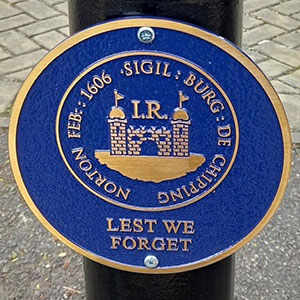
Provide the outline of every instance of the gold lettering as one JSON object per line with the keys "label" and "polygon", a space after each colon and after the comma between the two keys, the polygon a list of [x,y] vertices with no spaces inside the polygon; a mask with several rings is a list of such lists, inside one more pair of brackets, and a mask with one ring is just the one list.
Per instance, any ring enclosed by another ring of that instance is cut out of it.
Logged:
{"label": "gold lettering", "polygon": [[135,74],[138,75],[140,74],[138,67],[138,65],[139,61],[134,60],[133,62],[135,69]]}
{"label": "gold lettering", "polygon": [[99,172],[95,170],[94,172],[90,173],[86,173],[86,176],[91,180],[93,180],[94,176],[96,175],[100,176]]}
{"label": "gold lettering", "polygon": [[[122,243],[123,247],[127,250],[132,250],[136,248],[137,244],[136,240],[134,238],[130,237],[125,237]],[[129,244],[128,246],[128,241],[132,242],[131,243],[131,247]]]}
{"label": "gold lettering", "polygon": [[182,189],[188,197],[192,195],[187,191],[187,189],[185,185],[184,185],[181,187]]}
{"label": "gold lettering", "polygon": [[141,219],[134,219],[133,222],[133,232],[140,233],[144,231],[143,225],[141,224],[143,224],[143,220]]}
{"label": "gold lettering", "polygon": [[151,249],[148,245],[149,242],[147,238],[141,237],[137,237],[137,238],[139,242],[138,250],[151,250]]}
{"label": "gold lettering", "polygon": [[218,126],[218,135],[223,138],[226,138],[230,136],[231,134],[231,125],[229,124],[225,126]]}
{"label": "gold lettering", "polygon": [[159,111],[161,107],[159,103],[157,101],[151,100],[147,100],[149,101],[144,101],[147,103],[148,107],[148,112],[147,119],[154,119],[153,113],[155,115],[157,119],[164,119],[164,117],[159,114]]}
{"label": "gold lettering", "polygon": [[100,187],[103,183],[107,181],[107,180],[104,176],[102,179],[102,176],[99,172],[99,177],[95,180],[95,184]]}
{"label": "gold lettering", "polygon": [[[151,60],[143,60],[140,67],[142,72],[145,74],[153,74],[153,64]],[[145,69],[145,66],[148,66],[148,69]]]}
{"label": "gold lettering", "polygon": [[133,69],[132,71],[130,62],[125,62],[124,64],[125,74],[128,78],[129,77],[133,75]]}
{"label": "gold lettering", "polygon": [[184,84],[190,87],[193,86],[194,83],[196,79],[196,77],[191,71],[187,79],[184,80]]}
{"label": "gold lettering", "polygon": [[205,179],[210,183],[212,182],[212,179],[208,177],[204,174],[202,174],[201,177],[203,177]]}
{"label": "gold lettering", "polygon": [[173,191],[170,191],[170,194],[173,201],[176,202],[176,197],[180,199],[183,199],[183,196],[180,188],[177,188],[177,193]]}
{"label": "gold lettering", "polygon": [[178,239],[176,238],[166,238],[168,247],[167,246],[167,251],[178,251]]}
{"label": "gold lettering", "polygon": [[213,164],[217,164],[217,161],[220,160],[221,160],[221,163],[220,161],[219,166],[223,167],[226,163],[226,161],[225,157],[220,155],[216,155],[212,161]]}
{"label": "gold lettering", "polygon": [[86,172],[91,170],[92,168],[93,167],[91,162],[87,159],[86,160],[82,160],[79,162],[79,166],[81,170]]}
{"label": "gold lettering", "polygon": [[159,192],[158,195],[158,199],[160,204],[164,204],[168,203],[170,199],[169,200],[169,195],[165,192]]}
{"label": "gold lettering", "polygon": [[112,194],[113,192],[114,194],[117,189],[117,186],[112,182],[107,182],[104,186],[104,190],[108,193]]}
{"label": "gold lettering", "polygon": [[214,112],[214,114],[219,112],[225,109],[224,104],[219,100],[214,100],[216,101],[212,101],[212,103],[210,105],[210,109],[213,114]]}
{"label": "gold lettering", "polygon": [[107,224],[107,231],[110,232],[117,232],[119,231],[119,227],[113,227],[113,220],[115,219],[111,218],[106,218]]}
{"label": "gold lettering", "polygon": [[183,233],[186,234],[194,234],[195,232],[194,225],[194,221],[183,221]]}
{"label": "gold lettering", "polygon": [[195,186],[193,182],[190,182],[189,184],[191,187],[190,192],[193,194],[195,194],[199,192],[199,189]]}
{"label": "gold lettering", "polygon": [[68,138],[81,138],[81,133],[80,132],[68,131]]}
{"label": "gold lettering", "polygon": [[231,139],[220,139],[219,137],[218,142],[218,146],[231,146]]}
{"label": "gold lettering", "polygon": [[187,252],[189,251],[189,244],[192,244],[192,239],[180,238],[179,241],[180,244],[182,241],[183,245],[182,251]]}
{"label": "gold lettering", "polygon": [[75,110],[76,112],[75,113],[71,112],[69,115],[68,119],[69,121],[73,121],[76,122],[81,123],[82,119],[82,118],[81,114],[76,111],[76,109]]}
{"label": "gold lettering", "polygon": [[209,169],[206,170],[206,173],[216,178],[218,174],[221,170],[222,169],[212,164],[210,164]]}
{"label": "gold lettering", "polygon": [[[179,230],[182,223],[182,221],[166,220],[162,220],[163,223],[168,233],[173,233],[171,232],[177,233]],[[176,223],[178,224],[175,224]]]}
{"label": "gold lettering", "polygon": [[155,75],[160,75],[160,70],[161,62],[160,61],[156,61],[156,70]]}
{"label": "gold lettering", "polygon": [[197,179],[196,179],[198,183],[198,185],[200,189],[204,189],[207,185],[207,183],[205,183],[199,178],[201,177],[197,177]]}
{"label": "gold lettering", "polygon": [[140,118],[139,113],[139,107],[140,101],[138,100],[132,100],[131,103],[133,104],[134,114],[133,113],[132,118],[137,119],[139,119]]}
{"label": "gold lettering", "polygon": [[206,84],[203,88],[199,89],[200,88],[203,83],[204,85],[204,82],[201,78],[201,81],[200,79],[194,87],[194,91],[199,94],[201,94],[208,90],[210,87]]}
{"label": "gold lettering", "polygon": [[131,190],[127,188],[125,193],[122,187],[119,187],[119,188],[116,194],[117,197],[120,198],[120,194],[124,199],[125,200],[127,200],[128,197],[131,191]]}
{"label": "gold lettering", "polygon": [[[164,238],[156,237],[158,238],[154,238],[151,245],[154,250],[159,251],[164,251],[165,249],[165,243]],[[159,242],[159,246],[157,246],[157,242]]]}
{"label": "gold lettering", "polygon": [[169,71],[168,73],[168,68],[170,64],[165,62],[164,63],[164,69],[162,75],[162,76],[167,77],[171,77],[171,73]]}
{"label": "gold lettering", "polygon": [[111,246],[111,250],[112,249],[116,250],[120,244],[121,240],[121,237],[117,236],[110,236],[112,242]]}
{"label": "gold lettering", "polygon": [[78,160],[86,159],[87,157],[85,153],[83,155],[83,148],[74,148],[76,149],[72,149],[72,154],[76,154],[75,160],[77,161]]}
{"label": "gold lettering", "polygon": [[153,229],[154,224],[157,224],[157,220],[150,219],[146,219],[145,218],[144,223],[148,225],[148,231],[146,232],[150,233],[154,233],[154,227]]}
{"label": "gold lettering", "polygon": [[68,127],[67,125],[68,130],[75,130],[80,131],[81,126],[80,123],[68,123]]}
{"label": "gold lettering", "polygon": [[125,218],[121,218],[119,219],[120,221],[120,232],[131,232],[132,230],[131,223],[131,219]]}
{"label": "gold lettering", "polygon": [[212,90],[207,93],[202,95],[203,100],[207,100],[206,101],[209,106],[211,104],[211,100],[215,98],[216,96],[215,92]]}

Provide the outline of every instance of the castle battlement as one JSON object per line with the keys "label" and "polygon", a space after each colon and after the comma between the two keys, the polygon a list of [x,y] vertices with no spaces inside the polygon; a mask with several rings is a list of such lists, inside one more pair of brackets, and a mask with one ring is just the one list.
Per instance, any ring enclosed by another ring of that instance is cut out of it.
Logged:
{"label": "castle battlement", "polygon": [[[189,129],[191,122],[188,113],[182,106],[182,102],[189,99],[180,92],[179,91],[180,101],[180,106],[175,109],[172,117],[169,121],[171,130],[164,126],[159,127],[150,125],[149,127],[142,125],[136,126],[129,124],[130,120],[126,118],[126,114],[122,108],[118,106],[118,100],[121,100],[125,97],[115,94],[120,98],[116,98],[116,104],[110,112],[108,122],[110,126],[110,135],[111,147],[110,151],[111,155],[130,155],[128,156],[153,155],[169,157],[172,156],[185,157],[189,157]],[[157,145],[157,153],[146,154],[142,153],[143,149],[143,143],[152,142]]]}

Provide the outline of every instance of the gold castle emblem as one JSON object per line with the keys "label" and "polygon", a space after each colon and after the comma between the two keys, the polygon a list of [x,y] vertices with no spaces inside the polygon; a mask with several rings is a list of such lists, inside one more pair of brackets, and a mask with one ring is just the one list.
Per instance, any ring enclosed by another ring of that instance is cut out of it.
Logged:
{"label": "gold castle emblem", "polygon": [[[110,132],[110,151],[95,150],[95,156],[101,164],[105,164],[110,168],[117,171],[130,178],[146,181],[160,182],[166,180],[178,178],[185,175],[190,172],[194,171],[204,163],[205,159],[202,155],[196,154],[191,154],[189,150],[189,133],[191,124],[191,120],[187,111],[183,106],[183,102],[187,101],[190,99],[179,90],[179,106],[174,109],[171,120],[167,115],[160,115],[160,104],[156,101],[146,101],[148,108],[148,114],[139,114],[138,111],[140,102],[136,100],[131,101],[134,108],[133,119],[146,119],[150,120],[156,118],[162,120],[169,120],[172,129],[169,129],[165,126],[158,127],[154,126],[147,127],[130,125],[123,108],[118,103],[125,98],[116,90],[114,91],[115,103],[109,114],[108,121]],[[147,146],[151,143],[155,145],[155,150],[152,154],[147,153]],[[143,148],[146,148],[146,155],[144,155]]]}

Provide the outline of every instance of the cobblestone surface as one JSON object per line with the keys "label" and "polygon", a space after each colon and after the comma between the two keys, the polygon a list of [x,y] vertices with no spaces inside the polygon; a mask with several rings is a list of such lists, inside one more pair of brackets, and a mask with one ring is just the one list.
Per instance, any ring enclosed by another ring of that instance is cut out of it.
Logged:
{"label": "cobblestone surface", "polygon": [[299,75],[300,61],[300,20],[299,16],[300,0],[269,0],[265,1],[255,0],[244,0],[244,25],[243,48],[254,60],[266,74],[279,94],[285,108],[291,128],[293,141],[299,143],[300,121],[300,79]]}
{"label": "cobblestone surface", "polygon": [[[67,2],[63,0],[0,0],[0,175],[0,300],[15,299],[84,299],[83,277],[80,257],[52,237],[37,221],[26,206],[18,193],[9,167],[7,149],[7,129],[9,121],[10,109],[18,90],[33,66],[48,50],[68,36]],[[290,186],[282,205],[275,217],[263,232],[248,245],[238,252],[236,263],[236,300],[243,300],[296,300],[300,299],[299,233],[300,167],[300,149],[295,145],[300,143],[300,0],[244,0],[244,49],[268,76],[281,98],[291,126],[293,140],[295,144],[292,177]]]}

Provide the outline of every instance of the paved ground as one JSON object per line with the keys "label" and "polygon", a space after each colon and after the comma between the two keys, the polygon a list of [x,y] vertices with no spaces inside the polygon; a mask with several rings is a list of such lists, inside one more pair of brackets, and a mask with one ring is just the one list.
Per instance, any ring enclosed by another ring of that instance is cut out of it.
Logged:
{"label": "paved ground", "polygon": [[[0,215],[0,300],[13,299],[84,299],[84,294],[81,258],[52,237],[35,219],[19,195],[10,171],[7,150],[7,128],[9,121],[10,109],[18,89],[35,63],[50,49],[68,35],[67,3],[63,0],[0,0],[0,196],[1,200]],[[299,213],[300,187],[300,63],[300,0],[244,0],[244,49],[259,65],[269,78],[280,95],[286,110],[291,127],[294,146],[294,153],[292,179],[284,201],[277,214],[264,231],[248,245],[238,252],[236,262],[236,300],[280,300],[287,299],[296,300],[300,299]]]}

